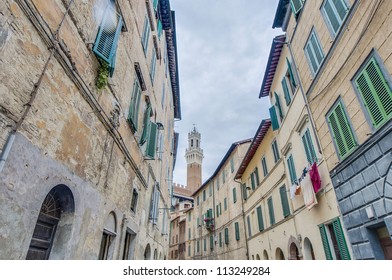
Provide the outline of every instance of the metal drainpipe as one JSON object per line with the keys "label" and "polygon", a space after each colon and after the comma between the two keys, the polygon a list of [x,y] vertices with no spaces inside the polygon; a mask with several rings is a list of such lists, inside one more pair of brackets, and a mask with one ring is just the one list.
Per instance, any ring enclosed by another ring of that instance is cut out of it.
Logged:
{"label": "metal drainpipe", "polygon": [[248,261],[249,259],[249,251],[248,242],[246,226],[245,217],[244,208],[243,191],[241,182],[234,179],[235,182],[239,184],[240,188],[241,200],[241,209],[243,221],[245,234],[245,239],[246,251],[246,255]]}
{"label": "metal drainpipe", "polygon": [[[31,108],[32,104],[36,97],[37,93],[42,81],[48,67],[49,63],[53,56],[55,51],[55,47],[53,45],[50,50],[50,54],[44,66],[44,68],[38,80],[34,85],[32,92],[31,90],[30,98],[27,104],[25,104],[26,108],[24,111],[22,116],[15,125],[14,129],[10,133],[6,143],[2,152],[0,156],[0,173],[2,170],[8,157],[16,136],[16,133],[21,126]],[[58,42],[58,36],[60,29],[62,26],[66,16],[68,13],[72,4],[73,4],[74,0],[70,0],[69,4],[68,4],[66,12],[65,12],[61,21],[58,26],[58,27],[54,33],[54,38],[56,45]]]}

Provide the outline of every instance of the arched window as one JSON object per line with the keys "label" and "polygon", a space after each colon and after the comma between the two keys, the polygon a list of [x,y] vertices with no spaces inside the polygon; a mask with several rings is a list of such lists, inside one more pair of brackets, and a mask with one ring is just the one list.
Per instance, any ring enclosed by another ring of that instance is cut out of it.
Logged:
{"label": "arched window", "polygon": [[256,260],[260,260],[260,257],[258,253],[256,256]]}
{"label": "arched window", "polygon": [[266,250],[264,250],[263,253],[263,259],[265,260],[269,260],[268,254]]}
{"label": "arched window", "polygon": [[284,260],[285,258],[283,252],[280,248],[278,248],[276,249],[275,258],[277,260]]}
{"label": "arched window", "polygon": [[158,253],[156,248],[154,251],[154,255],[153,259],[156,260],[158,259]]}
{"label": "arched window", "polygon": [[[70,189],[64,185],[58,185],[49,192],[42,203],[36,224],[26,258],[28,260],[45,260],[50,258],[63,259],[68,258],[64,255],[66,250],[68,241],[72,228],[71,226],[73,219],[75,206],[74,205],[74,198]],[[60,236],[59,237],[55,239],[56,236]]]}
{"label": "arched window", "polygon": [[300,260],[301,258],[300,259],[299,251],[297,246],[293,241],[290,245],[290,254],[289,259],[292,260]]}
{"label": "arched window", "polygon": [[149,244],[148,243],[145,249],[144,256],[144,260],[150,260],[151,258],[151,249]]}
{"label": "arched window", "polygon": [[111,259],[113,255],[114,247],[114,242],[116,235],[116,217],[114,213],[115,212],[111,212],[106,220],[101,241],[101,243],[99,257],[100,260],[104,260]]}
{"label": "arched window", "polygon": [[315,260],[314,250],[313,249],[312,245],[310,241],[307,237],[305,237],[304,242],[304,258],[307,260]]}

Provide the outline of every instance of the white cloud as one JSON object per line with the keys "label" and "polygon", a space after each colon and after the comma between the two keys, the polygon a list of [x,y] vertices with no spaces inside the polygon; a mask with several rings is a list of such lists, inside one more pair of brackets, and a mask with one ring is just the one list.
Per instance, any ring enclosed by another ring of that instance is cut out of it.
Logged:
{"label": "white cloud", "polygon": [[266,1],[254,0],[241,1],[235,0],[217,0],[213,1],[201,0],[194,1],[172,0],[171,7],[176,13],[177,43],[178,49],[181,98],[182,120],[176,123],[175,130],[180,133],[176,167],[174,173],[174,182],[186,185],[186,163],[184,155],[187,144],[187,134],[195,123],[202,136],[202,147],[204,151],[203,172],[203,182],[211,176],[233,142],[253,137],[261,120],[268,117],[269,102],[266,98],[258,99],[259,92],[263,77],[273,37],[283,32],[279,30],[272,30],[272,24],[278,0],[270,0]]}

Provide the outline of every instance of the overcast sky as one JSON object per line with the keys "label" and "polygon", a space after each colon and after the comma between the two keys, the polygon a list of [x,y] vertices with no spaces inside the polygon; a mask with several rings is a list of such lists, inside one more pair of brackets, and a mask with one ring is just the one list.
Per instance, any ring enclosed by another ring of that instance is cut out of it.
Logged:
{"label": "overcast sky", "polygon": [[175,130],[180,133],[176,165],[174,172],[174,182],[186,185],[186,161],[184,156],[187,145],[187,135],[194,123],[201,134],[201,147],[204,151],[203,170],[203,182],[209,178],[214,172],[233,142],[253,138],[262,118],[268,118],[269,99],[265,98],[259,99],[258,97],[273,37],[282,33],[281,29],[272,29],[272,24],[278,0],[171,0],[171,8],[176,12],[177,43],[178,51],[182,120],[175,123]]}

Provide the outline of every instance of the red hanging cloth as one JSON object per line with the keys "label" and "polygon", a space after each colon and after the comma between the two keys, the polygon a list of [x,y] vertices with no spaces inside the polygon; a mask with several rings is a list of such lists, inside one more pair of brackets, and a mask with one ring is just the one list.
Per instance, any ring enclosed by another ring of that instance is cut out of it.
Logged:
{"label": "red hanging cloth", "polygon": [[311,179],[314,191],[316,193],[320,190],[321,186],[321,181],[320,176],[318,171],[318,167],[316,162],[314,162],[310,170],[309,169],[309,174]]}

